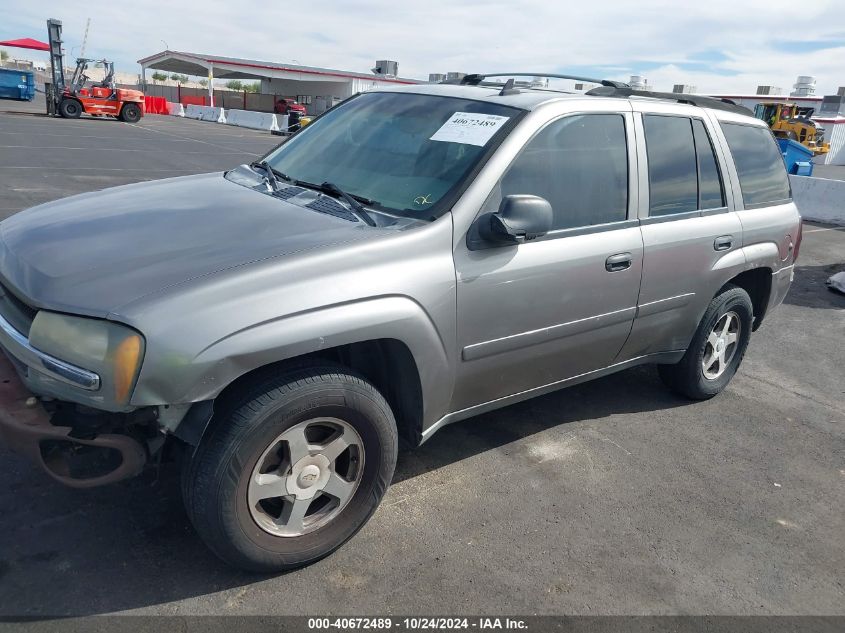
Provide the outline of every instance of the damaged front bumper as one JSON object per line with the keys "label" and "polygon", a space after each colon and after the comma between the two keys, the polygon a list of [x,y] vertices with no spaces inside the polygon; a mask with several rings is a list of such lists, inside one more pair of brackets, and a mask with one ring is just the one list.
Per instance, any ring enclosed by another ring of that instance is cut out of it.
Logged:
{"label": "damaged front bumper", "polygon": [[[52,423],[52,417],[22,383],[14,366],[4,353],[0,353],[0,439],[12,450],[27,457],[43,468],[54,479],[68,486],[79,488],[93,487],[112,483],[138,475],[143,469],[147,461],[147,450],[139,441],[127,435],[113,434],[74,434],[74,426],[59,426]],[[80,455],[87,459],[89,465],[96,462],[95,466],[81,469],[76,466]]]}

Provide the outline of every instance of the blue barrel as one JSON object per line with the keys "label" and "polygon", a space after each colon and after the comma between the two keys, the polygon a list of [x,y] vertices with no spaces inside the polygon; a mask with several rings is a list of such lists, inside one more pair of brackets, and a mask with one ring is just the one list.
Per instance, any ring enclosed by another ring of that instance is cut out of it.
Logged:
{"label": "blue barrel", "polygon": [[36,91],[34,72],[29,71],[25,71],[13,69],[0,68],[0,99],[6,99],[26,101],[30,101],[34,99]]}
{"label": "blue barrel", "polygon": [[777,141],[785,163],[788,173],[796,175],[811,176],[813,168],[813,151],[795,140],[780,138]]}

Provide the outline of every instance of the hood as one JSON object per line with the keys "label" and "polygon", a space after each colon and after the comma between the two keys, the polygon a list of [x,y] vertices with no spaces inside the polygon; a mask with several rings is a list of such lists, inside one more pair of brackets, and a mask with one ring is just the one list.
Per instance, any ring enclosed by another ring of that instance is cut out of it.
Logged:
{"label": "hood", "polygon": [[68,198],[25,210],[0,223],[0,278],[34,307],[103,317],[129,302],[172,285],[248,263],[383,234],[383,230],[307,209],[248,187],[263,182],[250,172],[239,175],[240,185],[219,173],[184,177],[123,186]]}

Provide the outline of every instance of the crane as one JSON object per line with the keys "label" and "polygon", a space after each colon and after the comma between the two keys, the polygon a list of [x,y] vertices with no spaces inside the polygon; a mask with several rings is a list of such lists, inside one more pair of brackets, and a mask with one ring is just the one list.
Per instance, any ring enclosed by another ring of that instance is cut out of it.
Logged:
{"label": "crane", "polygon": [[86,25],[80,51],[79,57],[84,59],[85,54],[90,26],[91,18],[89,17],[86,22]]}

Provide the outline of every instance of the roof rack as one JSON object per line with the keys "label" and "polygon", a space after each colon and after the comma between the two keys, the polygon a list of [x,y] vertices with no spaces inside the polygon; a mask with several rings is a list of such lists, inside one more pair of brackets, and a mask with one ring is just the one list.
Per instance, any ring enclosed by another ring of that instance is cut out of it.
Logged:
{"label": "roof rack", "polygon": [[617,87],[604,85],[587,91],[585,95],[625,98],[634,96],[671,101],[746,115],[754,115],[749,109],[739,105],[729,99],[677,93],[668,93],[637,90],[627,87]]}
{"label": "roof rack", "polygon": [[479,85],[486,79],[490,78],[507,77],[534,77],[564,79],[588,83],[595,83],[606,87],[619,88],[627,88],[628,84],[623,82],[570,75],[561,74],[539,73],[530,73],[523,72],[519,73],[503,73],[481,74],[469,74],[457,81],[447,81],[442,83],[457,83],[461,85]]}

